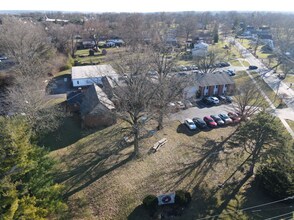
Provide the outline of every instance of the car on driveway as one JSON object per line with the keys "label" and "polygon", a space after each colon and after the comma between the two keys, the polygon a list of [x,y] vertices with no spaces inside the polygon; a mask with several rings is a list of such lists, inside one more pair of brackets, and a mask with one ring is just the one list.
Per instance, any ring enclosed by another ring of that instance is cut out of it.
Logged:
{"label": "car on driveway", "polygon": [[187,119],[184,120],[184,124],[190,129],[188,130],[196,130],[197,128],[195,124],[192,120],[192,119],[187,118]]}
{"label": "car on driveway", "polygon": [[205,121],[203,119],[199,118],[195,117],[197,118],[194,118],[192,119],[196,126],[201,129],[207,129],[207,125]]}
{"label": "car on driveway", "polygon": [[216,122],[218,126],[222,126],[226,124],[225,123],[218,115],[210,115],[211,118]]}
{"label": "car on driveway", "polygon": [[233,112],[228,112],[228,116],[233,120],[233,123],[239,123],[241,121],[241,117],[239,116],[237,116],[239,115]]}
{"label": "car on driveway", "polygon": [[219,117],[226,123],[224,124],[229,124],[233,123],[233,121],[227,114],[223,113],[222,113],[218,115],[220,116]]}
{"label": "car on driveway", "polygon": [[203,119],[206,123],[208,127],[214,128],[217,127],[217,123],[209,116],[205,116]]}
{"label": "car on driveway", "polygon": [[253,65],[251,65],[247,68],[250,70],[254,70],[258,69],[258,67]]}

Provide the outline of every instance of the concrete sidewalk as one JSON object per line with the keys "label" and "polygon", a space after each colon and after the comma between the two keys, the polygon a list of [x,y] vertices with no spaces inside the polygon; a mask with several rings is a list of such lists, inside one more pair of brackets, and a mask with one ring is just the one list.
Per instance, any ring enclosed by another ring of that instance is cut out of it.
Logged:
{"label": "concrete sidewalk", "polygon": [[[289,108],[281,109],[276,109],[276,108],[271,101],[263,91],[257,83],[250,73],[251,72],[246,70],[246,71],[249,76],[256,85],[266,100],[269,104],[271,109],[270,112],[275,115],[279,118],[286,129],[292,137],[294,140],[294,132],[287,122],[286,123],[286,119],[288,119],[294,121],[294,91],[290,88],[278,78],[276,74],[273,74],[273,71],[269,71],[269,69],[255,57],[250,53],[249,52],[246,56],[245,60],[246,60],[251,64],[249,65],[254,65],[258,67],[261,75],[263,79],[273,90],[280,98],[282,98],[288,107]],[[244,50],[245,48],[238,42],[236,42],[235,46],[236,46],[238,50]]]}

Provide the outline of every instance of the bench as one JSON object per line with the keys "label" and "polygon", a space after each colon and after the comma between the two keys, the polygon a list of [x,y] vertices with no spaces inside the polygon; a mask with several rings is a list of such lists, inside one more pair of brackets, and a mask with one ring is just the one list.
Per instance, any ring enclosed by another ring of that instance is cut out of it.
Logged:
{"label": "bench", "polygon": [[167,139],[165,138],[164,138],[160,140],[153,145],[152,149],[154,152],[158,151],[160,147],[167,143]]}

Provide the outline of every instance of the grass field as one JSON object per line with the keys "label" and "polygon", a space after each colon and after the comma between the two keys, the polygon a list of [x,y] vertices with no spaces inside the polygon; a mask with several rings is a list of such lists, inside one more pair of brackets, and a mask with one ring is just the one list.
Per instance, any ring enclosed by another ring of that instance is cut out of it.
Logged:
{"label": "grass field", "polygon": [[254,78],[260,87],[264,92],[270,100],[271,100],[275,107],[276,107],[280,106],[281,102],[281,100],[277,97],[275,92],[273,91],[271,87],[270,88],[266,82],[264,82],[264,81],[259,75],[259,74],[255,72],[251,72],[251,74]]}
{"label": "grass field", "polygon": [[[238,184],[244,176],[243,170],[235,170],[245,158],[239,154],[241,149],[230,144],[230,138],[236,128],[230,126],[205,132],[191,133],[182,125],[178,122],[170,122],[164,129],[148,139],[142,140],[142,158],[134,160],[130,156],[133,149],[132,145],[120,145],[123,135],[118,125],[88,135],[66,147],[51,152],[51,156],[59,161],[57,180],[65,184],[70,212],[68,218],[79,219],[143,219],[150,219],[144,209],[140,206],[143,198],[148,194],[160,194],[174,191],[178,189],[186,189],[192,193],[192,202],[190,206],[179,219],[195,219],[215,214],[221,214],[222,218],[237,219],[244,219],[255,214],[230,211],[249,205],[271,201],[256,188],[249,185],[250,179],[241,188]],[[163,138],[167,138],[168,142],[158,152],[149,154],[149,150],[154,143]],[[272,216],[273,211],[261,212],[257,213],[263,217]],[[236,171],[234,177],[226,182],[228,177]],[[224,188],[217,187],[225,182]],[[240,187],[235,193],[236,185]],[[285,207],[280,205],[275,207]]]}
{"label": "grass field", "polygon": [[288,124],[291,128],[294,132],[294,121],[290,120],[286,120]]}
{"label": "grass field", "polygon": [[[293,85],[294,83],[294,75],[288,74],[287,77],[282,81],[288,84],[292,83]],[[292,86],[293,88],[291,89],[294,89],[294,85]]]}

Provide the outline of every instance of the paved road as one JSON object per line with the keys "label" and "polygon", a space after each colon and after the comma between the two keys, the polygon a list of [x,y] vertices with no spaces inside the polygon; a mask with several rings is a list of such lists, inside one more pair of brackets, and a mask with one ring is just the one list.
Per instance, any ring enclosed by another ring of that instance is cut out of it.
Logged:
{"label": "paved road", "polygon": [[[277,77],[277,74],[275,74],[271,71],[258,59],[248,52],[245,59],[252,65],[258,66],[259,68],[260,75],[262,76],[264,81],[277,93],[280,98],[282,98],[289,108],[291,108],[294,112],[294,92],[292,88],[291,88],[282,81]],[[241,45],[238,41],[235,41],[235,46],[236,46],[238,50],[246,50],[246,48]]]}
{"label": "paved road", "polygon": [[[279,118],[291,136],[294,138],[294,132],[290,126],[288,124],[285,119],[289,119],[294,121],[294,115],[293,117],[294,107],[294,91],[290,88],[287,85],[277,78],[277,76],[271,71],[262,63],[261,64],[260,60],[253,56],[251,53],[247,52],[245,56],[247,61],[251,64],[249,65],[254,65],[258,67],[259,72],[263,79],[273,90],[279,97],[283,99],[286,104],[287,104],[288,108],[280,110],[276,109],[272,102],[271,101],[263,91],[262,91],[257,83],[252,76],[249,71],[246,71],[249,76],[259,89],[260,90],[262,94],[270,105],[271,109],[271,112]],[[238,50],[241,51],[247,50],[237,41],[235,41],[235,45]],[[232,40],[232,38],[228,40]]]}

